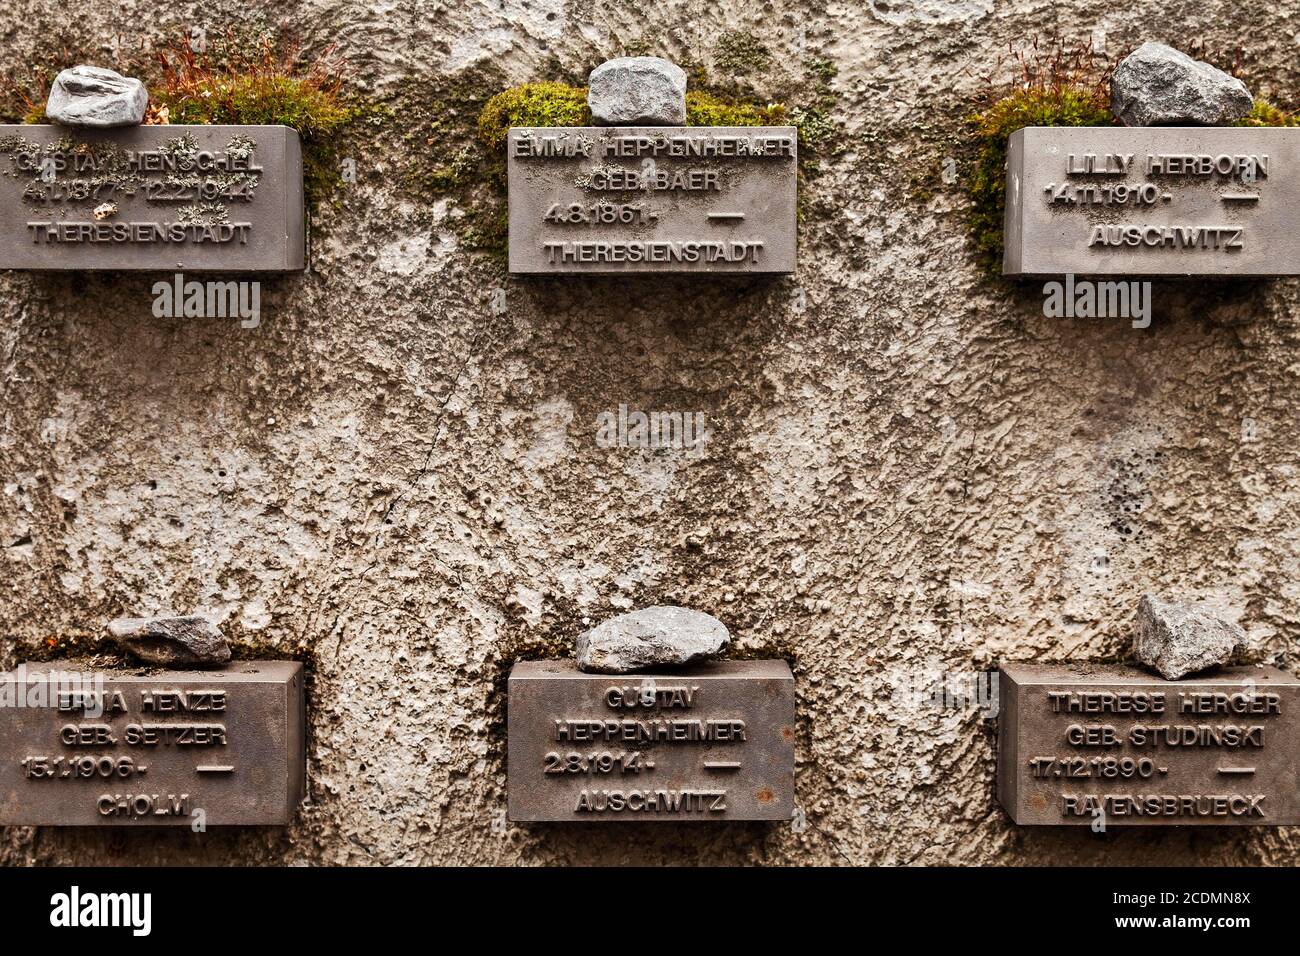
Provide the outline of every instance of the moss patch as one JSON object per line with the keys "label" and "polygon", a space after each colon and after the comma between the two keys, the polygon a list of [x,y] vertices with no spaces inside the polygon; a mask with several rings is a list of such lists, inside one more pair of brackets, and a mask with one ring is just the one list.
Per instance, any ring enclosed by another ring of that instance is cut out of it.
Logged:
{"label": "moss patch", "polygon": [[1234,126],[1268,127],[1292,127],[1300,125],[1300,118],[1296,114],[1285,111],[1262,99],[1257,99],[1248,115],[1235,123]]}
{"label": "moss patch", "polygon": [[757,38],[747,32],[733,31],[722,34],[715,47],[714,60],[719,69],[727,74],[740,75],[763,70],[768,66],[771,58],[770,50]]}
{"label": "moss patch", "polygon": [[701,91],[690,91],[686,95],[687,126],[741,126],[788,125],[791,121],[789,113],[784,105],[777,103],[762,105],[740,102]]}
{"label": "moss patch", "polygon": [[979,149],[968,185],[973,206],[970,221],[972,239],[982,263],[992,271],[998,268],[1002,259],[1007,145],[1009,136],[1018,129],[1033,126],[1065,126],[1088,127],[1113,125],[1114,121],[1104,91],[1094,86],[1062,86],[1046,89],[1033,88],[1019,91],[997,101],[970,120]]}
{"label": "moss patch", "polygon": [[591,125],[591,115],[587,105],[587,91],[585,87],[578,87],[556,82],[527,83],[505,90],[489,99],[480,114],[477,126],[479,139],[489,151],[499,152],[504,146],[510,127],[554,127]]}

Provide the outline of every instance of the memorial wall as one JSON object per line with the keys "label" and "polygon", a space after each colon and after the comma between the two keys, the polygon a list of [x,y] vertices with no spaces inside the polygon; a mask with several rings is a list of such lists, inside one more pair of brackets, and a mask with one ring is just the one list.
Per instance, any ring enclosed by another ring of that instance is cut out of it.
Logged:
{"label": "memorial wall", "polygon": [[264,15],[244,4],[86,3],[74,20],[50,0],[29,0],[0,23],[0,454],[0,864],[1300,864],[1294,647],[1300,636],[1300,492],[1294,400],[1299,336],[1300,79],[1287,4],[1240,16],[1178,0],[1153,17],[1137,5],[915,0],[838,8],[815,3],[398,5],[303,0]]}

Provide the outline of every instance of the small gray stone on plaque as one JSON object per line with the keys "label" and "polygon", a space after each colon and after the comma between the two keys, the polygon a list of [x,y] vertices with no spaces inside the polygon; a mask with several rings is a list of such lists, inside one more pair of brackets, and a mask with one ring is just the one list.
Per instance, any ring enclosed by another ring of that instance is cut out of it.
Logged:
{"label": "small gray stone on plaque", "polygon": [[508,817],[513,821],[787,820],[794,814],[794,678],[784,660],[703,663],[676,670],[630,675],[583,674],[571,661],[524,662],[515,665],[508,680]]}
{"label": "small gray stone on plaque", "polygon": [[107,129],[69,128],[52,125],[0,125],[0,269],[270,272],[301,270],[305,264],[305,233],[301,149],[297,132],[284,126],[213,126],[153,125]]}
{"label": "small gray stone on plaque", "polygon": [[1031,127],[1014,132],[1009,141],[1003,274],[1007,276],[1275,276],[1300,274],[1300,234],[1291,222],[1300,200],[1300,129],[1245,127]]}
{"label": "small gray stone on plaque", "polygon": [[1007,665],[1001,668],[999,693],[998,798],[1017,824],[1115,826],[1300,825],[1295,741],[1300,733],[1300,679],[1274,668],[1231,667],[1203,676],[1170,682],[1131,665]]}
{"label": "small gray stone on plaque", "polygon": [[46,118],[61,125],[94,128],[108,128],[140,124],[143,119],[148,100],[147,90],[139,79],[123,76],[109,69],[80,65],[61,71],[54,79],[45,109]]}
{"label": "small gray stone on plaque", "polygon": [[511,273],[659,273],[663,272],[788,273],[796,269],[797,130],[793,127],[585,127],[581,128],[511,128],[508,139],[509,225],[509,268]]}
{"label": "small gray stone on plaque", "polygon": [[25,664],[0,678],[0,825],[49,826],[166,826],[285,825],[291,823],[305,788],[304,690],[302,665],[294,661],[237,662],[217,672],[149,669],[81,670],[77,661]]}

